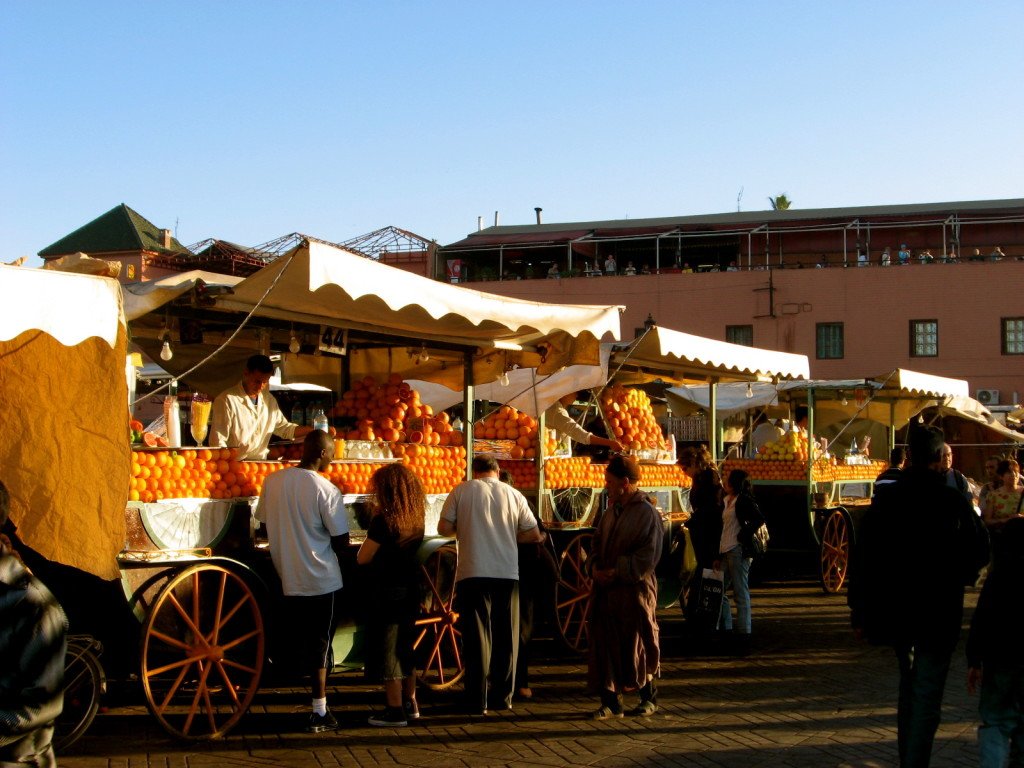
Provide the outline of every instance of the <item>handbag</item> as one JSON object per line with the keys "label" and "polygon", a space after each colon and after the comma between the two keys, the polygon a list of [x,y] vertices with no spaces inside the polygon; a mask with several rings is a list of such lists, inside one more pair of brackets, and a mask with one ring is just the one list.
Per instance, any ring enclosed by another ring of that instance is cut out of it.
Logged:
{"label": "handbag", "polygon": [[704,567],[696,584],[691,585],[692,595],[687,618],[703,629],[710,630],[717,628],[721,611],[724,589],[723,572]]}
{"label": "handbag", "polygon": [[751,539],[751,546],[754,556],[762,556],[767,550],[770,538],[769,532],[766,523],[762,522],[761,524],[754,532]]}

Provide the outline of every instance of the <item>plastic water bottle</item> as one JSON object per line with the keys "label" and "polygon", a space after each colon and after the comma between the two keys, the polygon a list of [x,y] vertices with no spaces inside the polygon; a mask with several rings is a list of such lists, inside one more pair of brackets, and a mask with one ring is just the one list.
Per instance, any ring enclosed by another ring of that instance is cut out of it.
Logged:
{"label": "plastic water bottle", "polygon": [[329,429],[329,422],[327,417],[322,409],[318,408],[315,412],[313,418],[312,425],[315,430],[320,430],[326,433]]}

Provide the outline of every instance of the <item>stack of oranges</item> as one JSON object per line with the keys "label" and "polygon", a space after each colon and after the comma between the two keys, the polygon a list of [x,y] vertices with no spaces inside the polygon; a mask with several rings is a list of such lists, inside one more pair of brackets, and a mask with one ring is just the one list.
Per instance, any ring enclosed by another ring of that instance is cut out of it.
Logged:
{"label": "stack of oranges", "polygon": [[248,463],[237,461],[236,449],[204,449],[169,451],[133,451],[131,455],[131,473],[129,481],[129,500],[151,502],[169,498],[229,498],[253,494],[256,477],[248,468]]}
{"label": "stack of oranges", "polygon": [[[474,426],[474,436],[488,440],[510,440],[509,455],[511,459],[534,459],[538,454],[537,443],[539,430],[538,421],[529,415],[507,405],[503,405]],[[545,451],[548,455],[554,452],[557,442],[549,429],[549,434],[546,438]]]}
{"label": "stack of oranges", "polygon": [[535,462],[520,461],[499,460],[499,468],[506,470],[511,474],[514,487],[521,491],[536,490],[538,482],[538,471]]}
{"label": "stack of oranges", "polygon": [[604,470],[601,466],[592,464],[590,456],[566,458],[554,458],[546,460],[544,465],[545,473],[545,486],[550,489],[560,489],[574,487],[595,487],[599,488],[604,486]]}
{"label": "stack of oranges", "polygon": [[683,472],[682,468],[675,464],[640,464],[641,475],[639,486],[643,488],[691,487],[691,479]]}
{"label": "stack of oranges", "polygon": [[344,393],[333,409],[332,416],[354,418],[357,425],[342,436],[350,440],[379,440],[438,446],[443,445],[460,445],[463,437],[452,428],[447,414],[443,412],[435,416],[431,406],[421,403],[419,393],[397,374],[392,374],[383,383],[369,375],[355,383],[352,388]]}
{"label": "stack of oranges", "polygon": [[[724,479],[734,468],[746,471],[752,480],[770,480],[807,481],[807,460],[764,460],[759,457],[758,459],[730,459],[725,462],[722,473]],[[822,471],[826,471],[831,468],[830,463],[818,461],[824,464]],[[815,474],[817,475],[819,471],[816,465]]]}
{"label": "stack of oranges", "polygon": [[641,389],[629,389],[617,384],[607,389],[601,394],[600,403],[603,416],[614,437],[620,441],[628,450],[634,452],[647,449],[666,449],[666,444],[661,429],[655,420],[649,396]]}
{"label": "stack of oranges", "polygon": [[425,492],[429,494],[449,493],[457,484],[465,479],[467,462],[465,448],[459,445],[447,446],[427,446],[416,444],[392,444],[391,449],[394,456],[402,460],[423,482]]}

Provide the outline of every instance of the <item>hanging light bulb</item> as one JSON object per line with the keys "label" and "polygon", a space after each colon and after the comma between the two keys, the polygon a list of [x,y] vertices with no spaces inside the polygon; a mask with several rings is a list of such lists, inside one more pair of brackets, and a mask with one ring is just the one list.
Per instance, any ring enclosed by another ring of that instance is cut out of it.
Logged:
{"label": "hanging light bulb", "polygon": [[510,380],[507,371],[503,371],[502,375],[499,378],[499,383],[502,387],[506,387],[510,386]]}
{"label": "hanging light bulb", "polygon": [[170,361],[173,357],[173,352],[171,348],[169,340],[166,337],[163,342],[159,356],[164,361]]}
{"label": "hanging light bulb", "polygon": [[420,352],[417,359],[419,363],[424,363],[429,361],[430,356],[426,349],[425,342],[421,348]]}
{"label": "hanging light bulb", "polygon": [[848,404],[848,400],[844,392],[840,392],[841,401],[841,405],[843,406],[847,406]]}
{"label": "hanging light bulb", "polygon": [[293,331],[290,338],[289,345],[289,351],[293,354],[298,354],[301,349],[301,344],[299,340]]}
{"label": "hanging light bulb", "polygon": [[752,384],[749,382],[747,384],[745,395],[746,398],[750,399],[754,396],[752,388]]}

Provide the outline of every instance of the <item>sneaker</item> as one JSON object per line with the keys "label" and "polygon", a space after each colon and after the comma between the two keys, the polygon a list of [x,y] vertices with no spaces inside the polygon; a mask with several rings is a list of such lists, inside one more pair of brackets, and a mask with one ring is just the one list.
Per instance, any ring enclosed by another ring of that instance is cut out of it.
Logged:
{"label": "sneaker", "polygon": [[650,717],[656,712],[657,708],[656,704],[651,701],[641,701],[638,706],[630,711],[629,715],[633,717]]}
{"label": "sneaker", "polygon": [[324,715],[320,715],[314,712],[310,716],[306,731],[312,733],[318,733],[337,730],[338,726],[337,721],[329,710]]}
{"label": "sneaker", "polygon": [[613,709],[607,706],[601,706],[600,708],[589,715],[589,718],[593,720],[605,720],[615,718],[622,718],[623,714],[622,710]]}
{"label": "sneaker", "polygon": [[407,699],[403,701],[403,708],[406,718],[410,720],[419,719],[420,715],[418,704],[416,700]]}
{"label": "sneaker", "polygon": [[382,727],[404,727],[408,725],[405,713],[402,709],[391,707],[387,707],[382,713],[373,715],[368,719],[368,723],[373,726]]}

